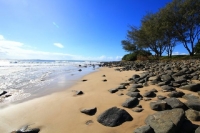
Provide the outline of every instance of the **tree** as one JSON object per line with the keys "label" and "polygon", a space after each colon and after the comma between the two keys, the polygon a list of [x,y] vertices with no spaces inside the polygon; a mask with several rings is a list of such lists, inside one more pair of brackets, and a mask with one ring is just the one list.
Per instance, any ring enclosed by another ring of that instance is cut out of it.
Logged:
{"label": "tree", "polygon": [[173,21],[174,22],[173,29],[176,34],[176,37],[179,42],[182,42],[183,46],[184,46],[191,56],[194,55],[194,44],[199,40],[200,34],[200,24],[199,26],[200,20],[200,15],[199,17],[200,11],[200,1],[198,0],[173,0],[172,2],[167,5],[164,9],[166,10],[168,18],[168,22],[171,21]]}
{"label": "tree", "polygon": [[138,50],[139,49],[139,45],[137,44],[138,36],[138,30],[139,32],[138,28],[137,28],[133,26],[128,27],[131,28],[127,31],[127,35],[126,40],[122,40],[121,43],[123,47],[123,49],[129,52],[133,52]]}
{"label": "tree", "polygon": [[200,54],[200,41],[198,41],[195,46],[194,49],[194,50],[196,54]]}
{"label": "tree", "polygon": [[154,14],[150,13],[143,17],[142,22],[141,30],[141,34],[143,34],[140,39],[143,40],[141,44],[144,47],[148,48],[155,53],[156,56],[159,57],[163,55],[161,54],[165,51],[166,47],[166,40],[165,42],[162,28],[160,19],[161,21],[159,14]]}

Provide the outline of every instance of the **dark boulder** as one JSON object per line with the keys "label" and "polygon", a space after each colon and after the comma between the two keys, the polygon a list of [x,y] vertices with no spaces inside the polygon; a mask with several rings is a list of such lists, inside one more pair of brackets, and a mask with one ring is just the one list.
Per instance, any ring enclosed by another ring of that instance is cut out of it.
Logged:
{"label": "dark boulder", "polygon": [[131,97],[137,97],[137,98],[141,97],[140,93],[138,92],[129,92],[131,91],[127,92],[126,96],[127,95]]}
{"label": "dark boulder", "polygon": [[81,90],[77,90],[76,93],[76,95],[80,95],[84,94]]}
{"label": "dark boulder", "polygon": [[156,101],[154,102],[150,102],[150,108],[153,110],[158,111],[162,111],[167,109],[167,103],[164,101]]}
{"label": "dark boulder", "polygon": [[162,81],[166,82],[170,82],[174,80],[170,75],[162,75],[161,78]]}
{"label": "dark boulder", "polygon": [[187,109],[189,110],[185,111],[185,114],[186,116],[189,120],[196,121],[200,120],[200,112],[198,111],[196,111],[192,109]]}
{"label": "dark boulder", "polygon": [[135,97],[131,98],[126,99],[126,100],[123,104],[122,102],[122,106],[127,108],[131,108],[137,105],[138,105],[139,102],[137,98]]}
{"label": "dark boulder", "polygon": [[143,96],[146,97],[155,97],[157,95],[152,91],[148,91],[144,93]]}
{"label": "dark boulder", "polygon": [[166,99],[166,97],[161,95],[158,95],[157,98],[158,100],[162,100]]}
{"label": "dark boulder", "polygon": [[118,90],[121,89],[126,89],[126,86],[124,85],[120,85],[119,87],[118,85]]}
{"label": "dark boulder", "polygon": [[188,108],[198,111],[200,111],[200,100],[196,99],[192,100],[189,100],[185,103]]}
{"label": "dark boulder", "polygon": [[182,91],[173,91],[169,93],[168,96],[171,97],[181,98],[184,94]]}
{"label": "dark boulder", "polygon": [[134,84],[130,87],[135,88],[143,88],[143,85],[139,84]]}
{"label": "dark boulder", "polygon": [[5,95],[7,92],[8,91],[0,91],[0,96]]}
{"label": "dark boulder", "polygon": [[181,124],[183,123],[184,119],[184,110],[180,108],[176,108],[178,109],[175,109],[163,111],[158,112],[154,114],[150,115],[146,118],[145,122],[148,126],[149,124],[152,129],[153,127],[154,132],[159,133],[178,133],[176,132],[180,131]]}
{"label": "dark boulder", "polygon": [[153,129],[148,125],[143,125],[145,126],[142,126],[138,128],[137,127],[134,131],[134,133],[154,133]]}
{"label": "dark boulder", "polygon": [[114,88],[116,89],[112,89],[108,90],[110,93],[114,93],[118,91],[118,88]]}
{"label": "dark boulder", "polygon": [[140,91],[136,88],[131,87],[128,91],[134,92],[138,92]]}
{"label": "dark boulder", "polygon": [[96,113],[97,109],[96,107],[92,108],[89,108],[81,109],[81,113],[83,113],[89,115],[94,115]]}
{"label": "dark boulder", "polygon": [[198,100],[199,98],[199,97],[194,95],[190,93],[189,94],[185,94],[183,97],[184,99],[189,100]]}
{"label": "dark boulder", "polygon": [[132,79],[140,78],[140,75],[134,74],[132,77]]}
{"label": "dark boulder", "polygon": [[165,85],[161,87],[164,92],[168,92],[176,90],[172,87],[167,85]]}
{"label": "dark boulder", "polygon": [[112,127],[118,126],[127,121],[132,121],[133,119],[132,117],[126,110],[115,107],[113,107],[105,111],[101,114],[98,116],[97,121],[103,125],[105,126]]}
{"label": "dark boulder", "polygon": [[185,109],[185,105],[178,99],[174,98],[167,98],[164,100],[172,109],[175,108],[180,108]]}
{"label": "dark boulder", "polygon": [[200,89],[200,83],[192,83],[194,84],[184,85],[186,86],[181,86],[180,89],[194,91],[199,91]]}

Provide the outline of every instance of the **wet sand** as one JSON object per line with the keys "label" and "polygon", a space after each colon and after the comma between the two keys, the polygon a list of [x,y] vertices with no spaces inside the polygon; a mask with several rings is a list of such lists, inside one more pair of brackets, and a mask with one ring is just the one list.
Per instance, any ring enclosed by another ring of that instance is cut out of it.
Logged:
{"label": "wet sand", "polygon": [[[130,109],[125,108],[120,105],[129,97],[126,95],[119,96],[118,94],[122,93],[126,94],[127,90],[123,90],[112,94],[107,90],[118,87],[120,83],[127,82],[128,78],[132,77],[133,74],[139,74],[143,71],[122,71],[124,72],[115,71],[114,68],[100,68],[100,70],[91,74],[87,75],[81,79],[74,85],[65,91],[54,93],[50,95],[38,98],[21,103],[9,106],[0,110],[0,133],[9,133],[14,130],[18,129],[22,126],[27,124],[34,128],[34,127],[38,127],[41,129],[40,133],[87,133],[132,133],[134,129],[140,126],[144,125],[144,121],[147,116],[157,111],[150,110],[149,103],[158,99],[155,97],[150,101],[146,101],[142,100],[139,104],[142,105],[143,111],[139,113],[134,112]],[[114,106],[125,109],[133,117],[133,121],[123,123],[122,125],[115,127],[108,127],[104,126],[97,122],[97,117],[108,108],[114,107]],[[146,91],[154,88],[158,90],[157,95],[162,95],[166,96],[168,93],[161,92],[161,88],[155,85],[151,85],[139,89],[142,96]],[[79,111],[83,108],[88,108],[91,107],[97,107],[97,111],[95,115],[91,116],[85,115]],[[82,90],[85,94],[78,96],[74,96],[74,90]],[[85,124],[89,121],[89,122],[93,121],[89,125]],[[107,82],[103,82],[102,79],[107,79]],[[83,79],[87,79],[88,81],[82,82]],[[193,92],[184,91],[182,92],[189,93]],[[200,122],[196,122],[194,123],[200,125]],[[106,75],[106,77],[102,77],[102,75]],[[183,99],[180,100],[184,101]]]}

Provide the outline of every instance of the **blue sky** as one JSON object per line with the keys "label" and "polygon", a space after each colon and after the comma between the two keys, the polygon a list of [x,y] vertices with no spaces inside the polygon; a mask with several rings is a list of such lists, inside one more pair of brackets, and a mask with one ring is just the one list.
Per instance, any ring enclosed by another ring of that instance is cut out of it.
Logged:
{"label": "blue sky", "polygon": [[[72,60],[120,60],[123,55],[128,53],[122,49],[121,40],[125,39],[127,30],[129,25],[140,26],[140,19],[148,12],[155,12],[171,0],[0,0],[0,14],[1,18],[0,23],[0,59],[49,59]],[[174,52],[180,53],[187,53],[185,49],[176,48]]]}

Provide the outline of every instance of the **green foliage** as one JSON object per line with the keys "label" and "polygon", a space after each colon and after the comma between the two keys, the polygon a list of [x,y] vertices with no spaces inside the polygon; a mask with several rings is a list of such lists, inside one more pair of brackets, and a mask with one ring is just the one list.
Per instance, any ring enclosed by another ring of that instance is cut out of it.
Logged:
{"label": "green foliage", "polygon": [[200,54],[200,41],[195,45],[194,50],[196,54]]}
{"label": "green foliage", "polygon": [[129,53],[131,54],[127,54],[123,56],[122,60],[127,61],[133,61],[137,60],[137,54],[135,53]]}

